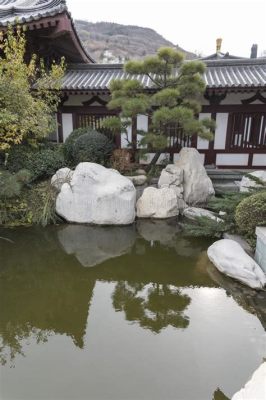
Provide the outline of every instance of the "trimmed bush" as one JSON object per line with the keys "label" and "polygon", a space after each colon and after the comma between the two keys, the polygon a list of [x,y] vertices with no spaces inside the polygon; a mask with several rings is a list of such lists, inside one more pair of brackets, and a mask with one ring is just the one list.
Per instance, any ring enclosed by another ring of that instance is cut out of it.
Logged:
{"label": "trimmed bush", "polygon": [[88,133],[92,133],[96,132],[96,131],[88,127],[86,128],[80,128],[73,130],[73,131],[68,137],[65,142],[63,146],[63,151],[64,157],[67,163],[72,164],[73,164],[74,161],[73,156],[73,147],[76,140],[82,135]]}
{"label": "trimmed bush", "polygon": [[63,155],[58,147],[55,147],[54,150],[48,148],[48,149],[37,150],[32,148],[28,146],[19,145],[14,147],[10,153],[8,159],[7,167],[9,171],[13,172],[17,172],[22,169],[26,169],[30,172],[32,177],[32,181],[39,179],[47,178],[53,175],[58,169],[62,168],[65,164]]}
{"label": "trimmed bush", "polygon": [[266,191],[261,191],[248,197],[240,202],[236,209],[235,216],[236,225],[241,233],[250,238],[255,238],[255,230],[257,226],[266,226]]}
{"label": "trimmed bush", "polygon": [[81,162],[92,162],[100,164],[105,164],[109,161],[114,147],[112,142],[103,134],[96,132],[91,132],[82,135],[78,137],[75,141],[73,148],[73,160],[76,165]]}
{"label": "trimmed bush", "polygon": [[63,167],[65,163],[63,155],[58,151],[51,150],[47,149],[48,150],[43,150],[35,153],[30,159],[28,166],[28,168],[31,172],[34,180],[48,178],[55,174],[57,170]]}

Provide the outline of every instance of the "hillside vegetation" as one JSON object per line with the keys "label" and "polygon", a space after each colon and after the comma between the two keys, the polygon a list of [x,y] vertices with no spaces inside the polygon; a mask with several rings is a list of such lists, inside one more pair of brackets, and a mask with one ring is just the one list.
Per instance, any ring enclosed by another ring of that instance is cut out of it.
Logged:
{"label": "hillside vegetation", "polygon": [[187,59],[191,59],[195,58],[195,54],[186,51],[177,45],[175,45],[169,41],[152,29],[135,26],[122,25],[114,23],[102,22],[95,23],[78,20],[75,23],[78,33],[87,51],[96,61],[104,63],[118,63],[123,62],[129,59],[140,59],[146,56],[155,54],[158,48],[165,46],[175,48],[185,53]]}

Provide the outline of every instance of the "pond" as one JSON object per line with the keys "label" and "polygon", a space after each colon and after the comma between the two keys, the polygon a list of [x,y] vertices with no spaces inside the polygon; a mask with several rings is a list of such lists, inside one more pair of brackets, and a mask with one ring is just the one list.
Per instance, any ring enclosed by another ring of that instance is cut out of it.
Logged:
{"label": "pond", "polygon": [[185,238],[180,233],[175,221],[143,221],[129,227],[109,228],[73,225],[43,228],[0,229],[0,298],[1,302],[0,323],[0,399],[24,400],[150,400],[224,400],[229,398],[243,386],[265,358],[266,301],[265,294],[255,294],[248,289],[221,275],[207,260],[206,250],[210,242],[200,239]]}

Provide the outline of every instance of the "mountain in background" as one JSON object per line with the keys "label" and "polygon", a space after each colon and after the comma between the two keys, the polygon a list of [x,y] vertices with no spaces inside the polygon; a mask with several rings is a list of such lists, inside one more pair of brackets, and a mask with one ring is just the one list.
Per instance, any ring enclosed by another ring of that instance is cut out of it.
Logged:
{"label": "mountain in background", "polygon": [[187,59],[197,58],[195,54],[186,51],[177,45],[175,45],[153,30],[149,28],[142,28],[144,27],[122,25],[114,23],[104,22],[93,23],[76,19],[75,23],[78,33],[87,51],[97,62],[104,63],[122,63],[129,59],[140,59],[150,55],[154,55],[159,47],[172,47],[183,52],[186,56]]}

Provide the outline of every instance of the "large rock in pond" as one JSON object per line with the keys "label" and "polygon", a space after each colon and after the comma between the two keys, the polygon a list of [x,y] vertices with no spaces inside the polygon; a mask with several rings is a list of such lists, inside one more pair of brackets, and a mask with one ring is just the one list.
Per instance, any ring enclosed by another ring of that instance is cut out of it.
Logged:
{"label": "large rock in pond", "polygon": [[265,400],[266,398],[266,362],[264,362],[254,373],[250,380],[248,381],[244,387],[232,397],[232,400]]}
{"label": "large rock in pond", "polygon": [[184,200],[187,204],[191,205],[204,204],[209,198],[215,194],[214,188],[212,183],[206,172],[201,160],[199,152],[193,148],[184,148],[180,151],[178,163],[177,161],[176,165],[184,171],[184,179],[183,183],[184,193]]}
{"label": "large rock in pond", "polygon": [[159,219],[170,218],[178,215],[179,213],[177,198],[176,194],[174,189],[166,188],[158,189],[153,187],[149,187],[144,190],[142,195],[139,199],[137,203],[137,216],[140,218],[157,218]]}
{"label": "large rock in pond", "polygon": [[56,201],[56,212],[68,222],[93,224],[100,225],[127,225],[133,223],[135,215],[136,190],[132,182],[115,171],[94,163],[85,163],[78,164],[73,174],[71,181],[63,185]]}
{"label": "large rock in pond", "polygon": [[257,263],[248,255],[238,243],[232,240],[227,239],[223,239],[216,242],[211,246],[209,248],[207,252],[210,260],[216,267],[219,271],[230,277],[235,279],[254,289],[262,289],[266,284],[266,277],[264,273]]}
{"label": "large rock in pond", "polygon": [[[262,185],[251,178],[252,177],[247,176],[243,176],[243,177],[240,183],[240,192],[249,192],[251,188],[251,190],[255,188],[259,188],[263,186]],[[266,184],[266,171],[259,170],[257,171],[251,172],[249,175],[259,179],[263,184]]]}

